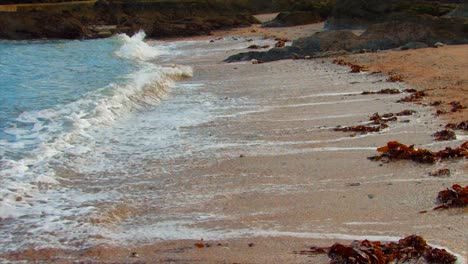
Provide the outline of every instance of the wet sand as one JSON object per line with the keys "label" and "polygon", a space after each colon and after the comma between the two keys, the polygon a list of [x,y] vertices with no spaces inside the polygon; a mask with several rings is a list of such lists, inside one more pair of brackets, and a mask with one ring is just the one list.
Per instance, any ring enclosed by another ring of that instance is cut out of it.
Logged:
{"label": "wet sand", "polygon": [[[446,121],[433,117],[434,108],[408,103],[395,103],[406,94],[392,95],[361,95],[361,91],[377,91],[384,88],[409,88],[408,84],[386,82],[387,75],[365,73],[351,74],[347,67],[338,66],[322,60],[288,60],[262,64],[240,63],[227,64],[220,61],[239,50],[224,49],[230,45],[224,38],[211,43],[203,40],[187,47],[187,51],[199,48],[212,51],[203,54],[179,56],[176,62],[193,65],[194,77],[184,83],[203,85],[202,89],[216,98],[216,103],[225,105],[225,110],[214,120],[185,130],[211,140],[212,146],[194,153],[191,160],[175,160],[174,164],[191,162],[187,168],[172,176],[174,185],[168,186],[168,197],[175,205],[159,208],[161,214],[174,215],[174,220],[151,232],[169,234],[167,239],[130,244],[105,245],[74,251],[53,249],[33,250],[5,255],[7,259],[36,260],[51,263],[71,263],[76,260],[97,263],[329,263],[326,256],[305,256],[294,254],[295,250],[305,250],[311,246],[327,246],[337,242],[350,243],[353,239],[395,240],[411,234],[421,235],[432,244],[446,247],[460,255],[461,264],[467,257],[467,209],[433,211],[437,192],[456,183],[467,184],[468,167],[466,160],[425,165],[406,161],[386,163],[368,161],[367,157],[377,154],[375,149],[393,140],[435,150],[460,145],[463,140],[437,143],[432,136]],[[374,113],[398,112],[405,109],[417,110],[415,115],[402,118],[381,132],[364,135],[332,131],[337,125],[348,126],[364,123]],[[440,168],[449,168],[452,173],[449,178],[432,177],[427,174]],[[203,238],[202,247],[195,246]]]}

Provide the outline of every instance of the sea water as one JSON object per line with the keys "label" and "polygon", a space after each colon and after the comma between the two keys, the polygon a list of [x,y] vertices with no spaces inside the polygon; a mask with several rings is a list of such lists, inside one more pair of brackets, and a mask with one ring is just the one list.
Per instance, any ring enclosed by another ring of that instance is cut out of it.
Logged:
{"label": "sea water", "polygon": [[[150,45],[143,41],[145,34],[141,32],[133,36],[121,35],[106,39],[83,41],[63,41],[47,40],[25,41],[0,41],[0,249],[5,250],[17,249],[29,245],[62,247],[68,245],[83,244],[99,228],[93,215],[104,215],[99,205],[111,203],[120,199],[122,194],[104,184],[118,185],[123,183],[113,179],[130,172],[119,170],[131,156],[137,159],[150,148],[145,146],[145,136],[134,134],[146,126],[135,126],[136,122],[149,120],[138,120],[138,114],[151,112],[177,80],[192,76],[192,69],[188,66],[169,64],[168,48],[156,42]],[[175,143],[167,139],[177,120],[174,113],[184,112],[172,104],[168,109],[161,109],[146,128],[161,126],[151,132],[151,141],[157,139],[170,145]],[[189,104],[184,104],[187,111],[196,112]]]}

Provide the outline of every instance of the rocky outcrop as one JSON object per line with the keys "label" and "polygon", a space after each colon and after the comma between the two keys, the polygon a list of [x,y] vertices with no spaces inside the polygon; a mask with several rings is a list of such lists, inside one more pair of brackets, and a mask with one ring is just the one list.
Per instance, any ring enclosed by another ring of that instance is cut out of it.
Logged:
{"label": "rocky outcrop", "polygon": [[[98,0],[94,6],[79,8],[70,8],[70,11],[61,11],[64,9],[42,8],[40,12],[35,10],[8,13],[0,11],[0,38],[11,39],[57,38],[68,39],[76,39],[105,37],[117,33],[124,33],[131,34],[143,29],[149,37],[155,38],[198,35],[207,34],[212,30],[217,29],[246,26],[259,22],[234,1],[228,6],[219,1],[202,1],[192,0],[176,1],[172,0],[158,1],[124,1]],[[251,0],[253,4],[259,4],[263,1]],[[252,10],[260,7],[253,5]]]}
{"label": "rocky outcrop", "polygon": [[79,19],[68,13],[60,14],[47,14],[36,12],[30,12],[26,15],[22,13],[3,13],[0,17],[0,38],[7,39],[28,39],[51,38],[74,39],[81,38],[90,34],[89,30],[81,23]]}
{"label": "rocky outcrop", "polygon": [[331,15],[327,18],[326,25],[327,29],[342,29],[365,28],[373,24],[386,22],[394,20],[393,17],[411,17],[423,15],[437,16],[441,16],[448,13],[454,9],[457,5],[452,3],[457,1],[406,0],[368,0],[364,1],[348,0],[337,0]]}
{"label": "rocky outcrop", "polygon": [[275,60],[308,56],[317,56],[332,55],[338,52],[357,52],[382,50],[396,48],[403,46],[402,48],[421,47],[424,45],[433,46],[437,42],[441,42],[447,44],[459,44],[468,43],[468,27],[465,19],[453,19],[424,16],[413,21],[403,22],[398,20],[371,25],[362,35],[358,36],[348,30],[331,30],[317,33],[309,37],[301,38],[294,41],[290,47],[272,49],[264,52],[252,52],[237,54],[226,59],[227,62],[255,59],[265,61],[271,61]]}
{"label": "rocky outcrop", "polygon": [[285,27],[315,23],[322,21],[323,19],[317,12],[311,11],[294,11],[292,12],[283,12],[277,15],[275,19],[269,22],[264,23],[261,27]]}

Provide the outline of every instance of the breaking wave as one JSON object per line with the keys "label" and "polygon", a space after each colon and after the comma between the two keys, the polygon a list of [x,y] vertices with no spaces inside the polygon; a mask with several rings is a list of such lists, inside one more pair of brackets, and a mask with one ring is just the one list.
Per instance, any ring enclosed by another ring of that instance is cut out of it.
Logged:
{"label": "breaking wave", "polygon": [[46,212],[56,216],[66,212],[56,209],[63,207],[75,207],[86,200],[86,195],[79,193],[79,201],[73,199],[70,191],[63,188],[60,183],[62,179],[55,169],[55,165],[69,155],[84,154],[92,150],[93,139],[89,132],[112,125],[115,120],[131,111],[140,110],[158,103],[175,81],[192,76],[192,70],[189,66],[177,65],[162,66],[153,63],[162,52],[157,46],[151,46],[143,41],[145,36],[144,32],[139,32],[133,36],[119,35],[111,39],[101,41],[117,41],[120,45],[117,50],[107,51],[124,60],[131,60],[136,66],[137,71],[120,77],[115,81],[103,87],[87,92],[78,99],[68,103],[38,110],[24,111],[16,119],[14,124],[5,129],[4,133],[13,136],[15,140],[0,139],[0,181],[1,185],[0,194],[0,219],[15,218],[22,216],[37,216],[42,215]]}

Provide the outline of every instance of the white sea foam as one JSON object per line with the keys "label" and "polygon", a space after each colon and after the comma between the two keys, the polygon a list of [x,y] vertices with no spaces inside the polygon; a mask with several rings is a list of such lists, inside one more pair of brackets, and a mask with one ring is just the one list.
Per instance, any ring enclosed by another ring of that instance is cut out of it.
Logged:
{"label": "white sea foam", "polygon": [[158,57],[163,52],[159,49],[149,45],[143,41],[146,35],[142,30],[131,37],[125,34],[120,34],[117,36],[119,40],[123,42],[123,44],[120,48],[116,53],[119,56],[123,58],[136,60],[145,61]]}
{"label": "white sea foam", "polygon": [[[161,66],[148,62],[162,53],[156,46],[150,46],[144,42],[144,31],[133,36],[119,35],[118,39],[122,41],[122,45],[115,55],[134,61],[138,66],[139,70],[125,77],[122,82],[111,83],[105,87],[85,94],[82,98],[70,103],[52,108],[35,111],[24,112],[18,116],[17,122],[21,124],[28,124],[27,128],[12,127],[4,132],[15,136],[17,140],[12,142],[1,141],[2,149],[22,148],[27,149],[28,154],[16,160],[3,157],[0,163],[0,179],[2,188],[0,190],[0,218],[9,218],[27,215],[40,215],[46,208],[58,208],[72,204],[76,204],[72,195],[66,195],[67,191],[59,185],[60,177],[56,175],[53,163],[59,162],[64,155],[70,155],[83,154],[90,150],[94,140],[90,135],[90,131],[110,125],[121,116],[129,112],[157,104],[174,82],[180,79],[192,76],[192,70],[189,66],[175,65]],[[59,194],[63,195],[62,200],[55,205],[53,200],[47,197]],[[62,214],[62,210],[45,210],[55,215]],[[40,200],[48,200],[48,204],[37,202]],[[84,195],[78,191],[80,196]]]}

